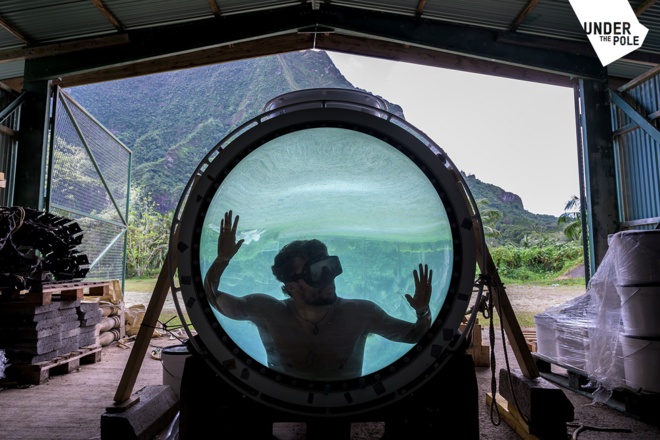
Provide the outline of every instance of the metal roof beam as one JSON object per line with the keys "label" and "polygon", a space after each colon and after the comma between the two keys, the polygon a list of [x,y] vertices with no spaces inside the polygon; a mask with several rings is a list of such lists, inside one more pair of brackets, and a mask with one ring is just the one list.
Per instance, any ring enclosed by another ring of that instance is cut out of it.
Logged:
{"label": "metal roof beam", "polygon": [[273,55],[286,52],[313,49],[314,36],[309,34],[290,34],[217,47],[178,55],[119,65],[104,69],[61,77],[53,80],[53,84],[58,85],[65,88],[144,75],[197,67],[250,58]]}
{"label": "metal roof beam", "polygon": [[275,36],[296,33],[298,29],[316,26],[334,28],[339,33],[413,45],[418,47],[575,77],[584,78],[605,78],[606,71],[595,56],[591,57],[562,50],[561,40],[548,39],[548,45],[541,47],[529,47],[519,42],[523,35],[518,36],[518,45],[500,41],[501,32],[394,14],[337,6],[323,2],[318,10],[310,9],[309,4],[201,20],[174,25],[142,29],[128,32],[130,44],[117,47],[109,47],[29,60],[26,63],[25,80],[51,79],[165,57]]}
{"label": "metal roof beam", "polygon": [[389,60],[473,73],[483,74],[512,79],[569,87],[576,87],[577,80],[568,76],[474,58],[381,40],[374,40],[366,38],[334,34],[317,35],[316,48],[324,50],[375,57]]}
{"label": "metal roof beam", "polygon": [[[319,12],[319,22],[325,25],[342,29],[364,36],[383,39],[492,61],[531,68],[578,77],[597,79],[606,77],[606,72],[596,56],[578,55],[572,52],[562,50],[562,40],[549,38],[547,46],[527,47],[523,45],[512,45],[497,40],[502,33],[498,31],[420,18],[402,16],[388,13],[351,8],[342,8],[337,6],[324,4]],[[519,41],[526,37],[518,35]]]}
{"label": "metal roof beam", "polygon": [[316,24],[315,13],[307,6],[295,6],[287,8],[282,8],[199,20],[171,25],[140,29],[127,32],[131,43],[121,47],[109,47],[66,54],[54,57],[45,57],[26,61],[25,80],[52,79],[116,67],[132,63],[156,60],[160,58],[185,54],[197,51],[250,41],[267,37],[295,33],[296,29]]}
{"label": "metal roof beam", "polygon": [[129,44],[129,38],[127,34],[116,34],[114,35],[82,39],[44,45],[19,48],[14,49],[0,50],[0,63],[22,59],[29,59],[48,56],[56,56],[68,53],[119,45],[125,44]]}

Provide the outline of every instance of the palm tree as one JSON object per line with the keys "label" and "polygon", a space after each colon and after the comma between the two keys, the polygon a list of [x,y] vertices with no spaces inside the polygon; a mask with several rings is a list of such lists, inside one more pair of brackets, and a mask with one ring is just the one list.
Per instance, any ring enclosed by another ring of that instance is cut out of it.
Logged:
{"label": "palm tree", "polygon": [[527,248],[534,246],[541,248],[542,247],[546,247],[555,244],[554,240],[546,234],[540,234],[534,231],[529,234],[525,234],[523,238],[521,239],[520,244],[522,247]]}
{"label": "palm tree", "polygon": [[490,203],[487,199],[483,198],[476,201],[481,219],[485,237],[494,238],[500,236],[500,231],[495,228],[495,224],[503,218],[503,213],[496,209],[489,207]]}
{"label": "palm tree", "polygon": [[576,241],[580,240],[582,236],[581,205],[581,201],[577,196],[573,195],[566,204],[564,209],[564,213],[560,215],[557,222],[558,226],[564,226],[563,229],[564,235],[571,240]]}

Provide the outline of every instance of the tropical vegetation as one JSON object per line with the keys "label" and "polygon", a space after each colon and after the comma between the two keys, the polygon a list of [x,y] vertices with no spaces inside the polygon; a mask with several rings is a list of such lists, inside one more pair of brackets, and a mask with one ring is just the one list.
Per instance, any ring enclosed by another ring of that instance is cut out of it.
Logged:
{"label": "tropical vegetation", "polygon": [[130,208],[129,215],[126,254],[126,271],[128,277],[141,277],[150,276],[159,272],[164,262],[168,250],[171,221],[173,213],[171,212],[164,214],[158,211],[157,206],[150,195],[140,188],[133,188],[131,192],[131,199],[134,201]]}
{"label": "tropical vegetation", "polygon": [[564,234],[571,240],[577,241],[582,238],[582,228],[581,205],[580,199],[577,196],[573,195],[567,202],[564,209],[565,211],[558,219],[558,223],[563,229]]}

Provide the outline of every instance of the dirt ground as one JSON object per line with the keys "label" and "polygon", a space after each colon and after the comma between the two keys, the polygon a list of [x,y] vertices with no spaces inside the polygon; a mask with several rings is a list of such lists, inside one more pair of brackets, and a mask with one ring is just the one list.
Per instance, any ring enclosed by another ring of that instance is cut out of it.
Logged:
{"label": "dirt ground", "polygon": [[569,286],[555,285],[549,286],[527,285],[513,285],[505,287],[506,293],[509,298],[514,311],[537,313],[543,312],[550,307],[562,304],[586,293],[585,287],[579,286]]}

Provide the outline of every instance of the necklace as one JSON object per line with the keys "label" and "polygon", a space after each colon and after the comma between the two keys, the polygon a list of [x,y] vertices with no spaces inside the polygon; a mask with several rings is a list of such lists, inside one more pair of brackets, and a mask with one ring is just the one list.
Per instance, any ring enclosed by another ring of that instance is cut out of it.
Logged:
{"label": "necklace", "polygon": [[322,318],[315,322],[306,319],[301,315],[300,314],[294,306],[294,310],[297,315],[304,321],[308,323],[313,325],[312,333],[316,335],[318,334],[320,329],[319,330],[318,324],[326,318],[332,308],[332,307],[328,309],[324,315],[323,314]]}

